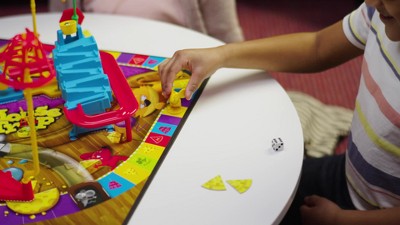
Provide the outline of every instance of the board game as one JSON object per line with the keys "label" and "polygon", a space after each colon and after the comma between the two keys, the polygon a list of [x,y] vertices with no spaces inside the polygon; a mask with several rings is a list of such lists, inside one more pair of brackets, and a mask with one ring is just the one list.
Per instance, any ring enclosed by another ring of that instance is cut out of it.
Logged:
{"label": "board game", "polygon": [[[182,93],[190,75],[184,71],[177,75],[173,92],[169,98],[164,98],[161,94],[161,86],[158,74],[158,65],[164,61],[163,57],[121,52],[99,50],[98,58],[103,64],[104,74],[98,64],[91,64],[93,49],[80,49],[74,52],[75,46],[64,49],[59,46],[42,44],[46,55],[58,71],[56,76],[44,85],[28,88],[32,97],[33,113],[29,112],[27,106],[29,102],[22,88],[11,87],[3,80],[0,95],[0,224],[14,225],[31,223],[46,224],[50,219],[53,224],[122,224],[130,211],[135,209],[152,177],[157,170],[201,92],[202,86],[191,100],[186,100]],[[12,40],[0,40],[0,55],[6,51],[14,50],[17,55],[21,49],[12,45]],[[116,69],[117,65],[125,81],[117,81],[107,73]],[[38,168],[35,168],[35,156],[32,141],[33,135],[37,144]],[[0,57],[0,72],[9,72],[5,64],[4,57]],[[101,76],[100,81],[86,80],[93,71],[97,71],[95,77]],[[69,80],[71,69],[76,75],[79,86]],[[34,126],[28,119],[29,114],[34,114]],[[75,40],[68,40],[68,34],[65,42],[70,46]],[[90,34],[86,34],[82,39],[91,39]],[[30,187],[33,192],[28,194],[25,189]],[[89,63],[94,69],[85,68]],[[128,99],[132,93],[135,99]],[[135,105],[135,109],[125,109]],[[127,83],[129,90],[123,88]],[[20,77],[13,80],[20,82]],[[30,172],[38,170],[35,175]],[[131,112],[127,117],[125,112]],[[61,61],[66,64],[58,65]],[[43,78],[50,77],[45,74]],[[84,44],[85,48],[90,44]]]}

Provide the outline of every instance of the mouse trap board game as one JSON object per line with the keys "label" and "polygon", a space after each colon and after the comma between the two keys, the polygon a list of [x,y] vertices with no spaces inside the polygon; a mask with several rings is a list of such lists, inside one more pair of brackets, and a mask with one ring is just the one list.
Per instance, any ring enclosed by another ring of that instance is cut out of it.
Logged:
{"label": "mouse trap board game", "polygon": [[[162,57],[111,51],[99,51],[99,54],[92,54],[93,50],[87,48],[88,44],[70,47],[32,44],[28,49],[18,45],[18,40],[0,40],[0,72],[3,73],[0,94],[0,224],[15,225],[32,223],[41,224],[122,224],[131,209],[135,208],[150,181],[169,149],[200,93],[199,90],[191,100],[186,100],[182,93],[190,75],[183,71],[177,75],[173,92],[169,98],[164,98],[161,94],[161,85],[157,71],[158,65],[166,59]],[[44,84],[36,87],[28,87],[33,107],[31,113],[27,107],[28,100],[24,88],[12,84],[25,82],[26,72],[22,72],[23,76],[17,77],[18,68],[29,65],[31,82],[49,77],[52,69],[57,71],[55,76]],[[47,73],[34,68],[40,59],[37,48],[41,48],[50,63]],[[37,156],[33,153],[32,135],[37,146]],[[114,72],[122,74],[124,81],[112,74],[106,74]],[[25,62],[19,54],[25,54]],[[29,120],[29,115],[33,115],[33,120]]]}

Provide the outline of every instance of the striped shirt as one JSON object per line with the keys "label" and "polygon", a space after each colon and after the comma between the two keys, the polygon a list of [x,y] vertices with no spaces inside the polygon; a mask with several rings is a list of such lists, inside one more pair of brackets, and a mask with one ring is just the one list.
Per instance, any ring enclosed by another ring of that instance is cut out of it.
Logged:
{"label": "striped shirt", "polygon": [[347,152],[346,165],[346,173],[350,195],[355,206],[361,210],[396,207],[400,205],[400,43],[391,41],[385,34],[385,27],[379,18],[379,13],[363,3],[359,8],[344,18],[343,23],[344,32],[348,39],[356,46],[364,50],[364,55],[360,85],[355,108]]}

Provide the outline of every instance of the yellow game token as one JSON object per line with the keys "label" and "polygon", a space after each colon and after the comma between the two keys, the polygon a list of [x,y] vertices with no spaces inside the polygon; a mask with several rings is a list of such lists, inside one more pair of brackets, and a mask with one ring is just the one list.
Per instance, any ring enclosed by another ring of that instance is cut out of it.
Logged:
{"label": "yellow game token", "polygon": [[80,161],[80,163],[85,169],[89,169],[88,168],[97,164],[101,162],[99,159],[88,159],[90,160],[86,160]]}
{"label": "yellow game token", "polygon": [[228,183],[236,190],[241,194],[247,191],[250,187],[252,183],[252,180],[250,179],[245,179],[243,180],[227,180],[227,184]]}
{"label": "yellow game token", "polygon": [[57,188],[53,188],[43,192],[37,193],[34,194],[34,200],[30,202],[22,202],[6,201],[7,206],[16,213],[27,215],[29,215],[41,213],[46,211],[54,207],[57,203],[60,197],[60,194]]}
{"label": "yellow game token", "polygon": [[219,175],[215,177],[203,184],[202,187],[203,187],[207,189],[221,191],[226,190],[226,188],[222,179],[220,175]]}

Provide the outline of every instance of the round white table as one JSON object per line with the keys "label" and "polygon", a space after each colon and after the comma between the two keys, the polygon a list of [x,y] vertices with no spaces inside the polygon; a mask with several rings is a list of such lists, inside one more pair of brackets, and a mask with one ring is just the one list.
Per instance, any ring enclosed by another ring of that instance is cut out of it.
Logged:
{"label": "round white table", "polygon": [[[303,157],[303,139],[300,121],[288,96],[280,85],[263,71],[243,69],[221,69],[212,76],[160,167],[131,217],[126,220],[125,224],[146,225],[162,224],[185,225],[223,224],[236,225],[250,224],[255,225],[278,224],[289,206],[298,183]],[[86,13],[82,27],[94,35],[100,49],[169,57],[177,50],[185,48],[198,48],[216,46],[224,43],[215,39],[188,29],[160,22],[130,17]],[[21,15],[0,18],[0,38],[11,38],[15,35],[24,32],[26,27],[33,30],[31,15]],[[218,174],[225,180],[252,179],[252,186],[247,192],[240,194],[228,185],[226,191],[211,191],[200,186]],[[38,32],[43,43],[54,44],[60,13],[54,14],[37,14]],[[271,148],[271,140],[280,137],[284,143],[284,150],[276,152]]]}

